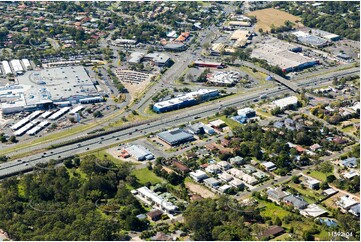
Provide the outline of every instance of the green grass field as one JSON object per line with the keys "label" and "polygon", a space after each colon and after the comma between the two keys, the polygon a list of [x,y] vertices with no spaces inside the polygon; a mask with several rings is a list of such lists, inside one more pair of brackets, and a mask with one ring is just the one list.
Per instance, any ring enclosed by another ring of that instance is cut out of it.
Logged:
{"label": "green grass field", "polygon": [[265,116],[263,117],[268,118],[272,117],[272,114],[271,114],[267,112],[262,111],[262,109],[256,109],[256,112],[258,116]]}
{"label": "green grass field", "polygon": [[291,212],[285,210],[281,207],[271,202],[269,202],[257,199],[259,203],[261,206],[265,206],[266,208],[261,211],[261,215],[273,218],[278,217],[281,219],[286,216],[290,214]]}
{"label": "green grass field", "polygon": [[287,233],[285,233],[281,235],[276,237],[270,241],[286,241],[290,240],[290,235]]}
{"label": "green grass field", "polygon": [[326,174],[319,171],[317,171],[313,170],[309,175],[323,182],[326,181],[327,176],[331,175],[333,173]]}
{"label": "green grass field", "polygon": [[239,127],[243,125],[238,122],[229,118],[224,117],[226,116],[222,116],[219,118],[227,124],[227,126],[228,126],[233,129],[237,127]]}
{"label": "green grass field", "polygon": [[163,179],[157,176],[151,171],[146,168],[142,168],[142,169],[133,170],[131,173],[131,174],[136,176],[141,184],[145,184],[147,182],[151,182],[149,183],[155,184],[160,183],[164,181]]}

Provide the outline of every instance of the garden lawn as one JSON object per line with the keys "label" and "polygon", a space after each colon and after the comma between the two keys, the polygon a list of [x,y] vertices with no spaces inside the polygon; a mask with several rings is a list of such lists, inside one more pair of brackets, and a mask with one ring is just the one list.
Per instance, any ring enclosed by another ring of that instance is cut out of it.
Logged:
{"label": "garden lawn", "polygon": [[149,182],[153,184],[161,183],[165,180],[157,176],[151,171],[146,168],[142,168],[142,169],[133,170],[131,173],[131,174],[136,176],[141,184],[145,184],[145,183]]}
{"label": "garden lawn", "polygon": [[[320,194],[321,193],[321,189],[317,191],[318,190],[313,190],[309,188],[303,189],[298,185],[293,183],[294,182],[289,182],[289,186],[297,190],[301,195],[305,196],[305,200],[309,203],[313,203],[317,201],[315,200],[319,200],[323,198],[325,197]],[[309,198],[311,199],[306,199]]]}
{"label": "garden lawn", "polygon": [[326,174],[319,171],[317,171],[313,170],[309,175],[312,177],[313,177],[323,182],[326,181],[327,176],[332,175],[332,173],[330,173]]}
{"label": "garden lawn", "polygon": [[269,202],[257,199],[260,205],[263,206],[261,205],[265,206],[265,210],[264,208],[261,212],[262,217],[263,216],[265,216],[273,218],[277,216],[281,219],[286,216],[292,213],[290,212],[285,210],[281,207],[271,202]]}

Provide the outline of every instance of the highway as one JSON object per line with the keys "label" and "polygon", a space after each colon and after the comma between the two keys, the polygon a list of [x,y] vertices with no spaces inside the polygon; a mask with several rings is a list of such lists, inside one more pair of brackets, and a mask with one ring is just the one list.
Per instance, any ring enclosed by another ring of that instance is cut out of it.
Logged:
{"label": "highway", "polygon": [[[156,121],[143,124],[131,128],[78,143],[61,147],[47,151],[46,155],[43,153],[32,155],[21,161],[11,161],[6,163],[0,164],[0,178],[32,170],[37,164],[49,162],[52,159],[60,159],[94,150],[144,136],[150,133],[154,133],[165,128],[175,127],[193,121],[195,115],[199,116],[203,118],[214,115],[217,112],[226,107],[235,106],[240,106],[251,103],[256,99],[259,99],[260,94],[264,92],[264,89],[251,94],[233,97],[225,100],[217,100],[209,102],[206,105],[196,106],[173,112],[159,117]],[[311,84],[309,83],[316,83],[316,85],[312,85],[312,87],[317,87],[331,80],[327,77],[321,78],[311,78],[311,80],[304,80],[304,83],[298,83],[298,88],[305,88]],[[267,94],[269,98],[290,92],[290,90],[285,87],[281,86],[270,89]],[[347,70],[336,72],[337,77],[357,74],[360,71],[357,69]],[[32,149],[49,147],[50,143],[37,148],[33,147]],[[329,74],[334,76],[336,75],[331,73]],[[166,116],[170,118],[163,118]]]}
{"label": "highway", "polygon": [[[210,116],[217,112],[223,108],[233,106],[241,106],[251,102],[259,98],[261,91],[255,93],[243,96],[240,96],[223,101],[222,103],[217,100],[213,101],[208,105],[200,107],[195,107],[185,110],[175,117],[168,115],[169,118],[161,119],[152,123],[147,123],[131,128],[88,140],[50,150],[45,153],[43,153],[32,155],[23,160],[17,161],[11,161],[6,163],[0,164],[0,178],[17,174],[23,172],[29,171],[37,167],[38,164],[48,162],[52,159],[56,160],[87,152],[126,141],[130,139],[138,138],[161,130],[165,128],[175,127],[189,122],[194,121],[194,116],[196,115],[202,118]],[[289,91],[283,87],[270,89],[268,95],[270,97],[278,96]]]}

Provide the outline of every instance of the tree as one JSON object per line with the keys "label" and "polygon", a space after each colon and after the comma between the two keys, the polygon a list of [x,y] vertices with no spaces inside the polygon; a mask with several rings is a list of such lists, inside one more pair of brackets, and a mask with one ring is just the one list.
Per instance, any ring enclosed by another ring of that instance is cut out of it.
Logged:
{"label": "tree", "polygon": [[2,134],[1,132],[0,137],[0,142],[5,143],[7,140],[3,132]]}
{"label": "tree", "polygon": [[323,173],[331,173],[333,170],[333,166],[330,161],[326,161],[322,162],[319,166],[319,171]]}
{"label": "tree", "polygon": [[298,144],[303,145],[309,145],[311,144],[311,140],[306,133],[301,131],[296,134],[295,142]]}
{"label": "tree", "polygon": [[94,112],[93,115],[95,118],[99,118],[103,116],[102,112],[98,110]]}
{"label": "tree", "polygon": [[275,220],[274,224],[280,226],[282,225],[282,223],[281,219],[277,216],[275,219]]}
{"label": "tree", "polygon": [[323,190],[330,188],[329,187],[328,183],[327,182],[323,182],[320,184],[320,188]]}
{"label": "tree", "polygon": [[326,181],[329,183],[331,183],[336,180],[336,177],[333,175],[329,175],[328,177],[327,175]]}
{"label": "tree", "polygon": [[310,231],[306,230],[308,231],[304,231],[302,235],[302,237],[304,240],[305,241],[312,241],[314,240],[314,236],[312,235]]}
{"label": "tree", "polygon": [[292,176],[291,180],[296,184],[299,184],[300,182],[300,180],[298,176]]}
{"label": "tree", "polygon": [[5,155],[1,155],[0,158],[0,162],[5,162],[10,158]]}
{"label": "tree", "polygon": [[16,143],[17,141],[16,137],[14,136],[10,136],[9,141],[12,143]]}

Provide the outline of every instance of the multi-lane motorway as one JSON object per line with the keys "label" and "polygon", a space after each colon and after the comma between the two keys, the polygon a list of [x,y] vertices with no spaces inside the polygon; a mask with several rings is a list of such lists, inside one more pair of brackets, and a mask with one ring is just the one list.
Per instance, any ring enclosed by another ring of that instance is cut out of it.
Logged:
{"label": "multi-lane motorway", "polygon": [[[195,116],[204,117],[210,116],[223,108],[231,106],[240,106],[253,101],[259,97],[261,91],[252,94],[231,98],[221,102],[216,100],[205,106],[188,109],[176,114],[178,116],[169,115],[169,118],[164,119],[136,126],[131,128],[88,140],[50,150],[45,153],[36,154],[28,157],[26,159],[8,162],[0,165],[0,177],[4,177],[31,170],[39,164],[48,162],[52,159],[60,159],[104,147],[129,140],[130,139],[141,137],[150,133],[158,131],[165,128],[175,127],[193,121]],[[283,87],[277,87],[269,90],[268,96],[271,97],[280,95],[289,91]]]}
{"label": "multi-lane motorway", "polygon": [[[213,101],[205,105],[190,108],[170,113],[169,118],[160,118],[155,121],[149,121],[148,123],[137,125],[137,126],[110,134],[84,141],[50,150],[45,153],[36,154],[28,157],[22,160],[11,161],[6,163],[0,164],[0,178],[5,177],[32,170],[37,167],[37,164],[49,162],[52,159],[60,159],[89,151],[94,150],[127,141],[127,140],[141,137],[150,133],[156,132],[165,128],[175,127],[193,121],[195,116],[204,117],[212,116],[215,113],[226,107],[233,106],[241,106],[256,100],[264,90],[260,90],[251,94],[233,97],[228,99]],[[270,89],[266,92],[269,98],[290,92],[288,88],[281,86]],[[298,84],[299,89],[309,86],[311,82],[316,84],[317,86],[322,85],[326,82],[329,82],[329,78],[324,77],[317,80],[304,80],[304,82]],[[341,71],[332,75],[343,76],[358,74],[358,69],[352,69],[350,70]]]}

